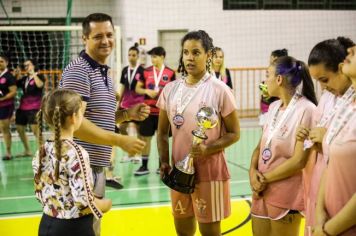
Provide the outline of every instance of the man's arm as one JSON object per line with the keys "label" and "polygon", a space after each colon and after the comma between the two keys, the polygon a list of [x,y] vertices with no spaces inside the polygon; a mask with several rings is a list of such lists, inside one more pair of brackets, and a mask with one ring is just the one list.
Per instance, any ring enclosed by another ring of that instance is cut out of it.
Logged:
{"label": "man's arm", "polygon": [[[108,131],[99,127],[89,120],[84,117],[81,125],[78,130],[74,133],[75,137],[86,142],[102,145],[117,146],[121,148],[130,154],[135,154],[141,152],[146,143],[134,137],[127,136]],[[82,106],[84,106],[84,111],[86,107],[86,102],[82,102]]]}

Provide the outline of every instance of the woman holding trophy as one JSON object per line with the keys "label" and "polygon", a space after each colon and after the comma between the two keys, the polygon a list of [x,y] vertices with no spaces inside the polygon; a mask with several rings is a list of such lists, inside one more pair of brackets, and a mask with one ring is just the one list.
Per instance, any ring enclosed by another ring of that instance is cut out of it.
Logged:
{"label": "woman holding trophy", "polygon": [[[184,75],[182,79],[169,83],[164,89],[158,101],[157,105],[160,109],[158,129],[158,148],[161,160],[161,177],[167,176],[175,169],[183,173],[195,168],[195,184],[192,190],[185,191],[178,188],[171,189],[171,200],[175,226],[177,235],[194,235],[196,230],[196,221],[198,222],[200,231],[203,236],[210,235],[221,235],[220,221],[230,215],[230,198],[229,181],[230,177],[225,158],[224,149],[238,140],[240,135],[239,124],[235,99],[228,86],[221,81],[214,79],[208,71],[213,53],[213,45],[212,40],[204,30],[190,32],[184,36],[181,42],[182,49],[179,70]],[[171,161],[170,165],[168,138],[170,125],[172,129],[173,140]],[[188,155],[189,161],[180,166]]]}
{"label": "woman holding trophy", "polygon": [[300,211],[304,210],[302,170],[306,163],[311,149],[304,149],[302,140],[296,140],[297,127],[301,125],[309,129],[312,124],[312,115],[315,108],[316,100],[313,83],[308,69],[304,63],[288,56],[283,56],[272,62],[267,71],[267,77],[266,82],[269,95],[277,97],[281,100],[273,102],[270,106],[267,115],[267,121],[264,126],[261,140],[252,154],[252,159],[250,169],[250,182],[253,193],[251,212],[252,216],[252,226],[254,236],[276,236],[280,235],[295,236],[299,235],[299,230],[301,218]]}

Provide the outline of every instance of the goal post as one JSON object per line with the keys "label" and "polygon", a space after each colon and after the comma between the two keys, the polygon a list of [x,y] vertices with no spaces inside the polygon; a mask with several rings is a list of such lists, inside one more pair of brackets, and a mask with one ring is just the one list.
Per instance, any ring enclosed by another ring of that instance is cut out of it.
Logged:
{"label": "goal post", "polygon": [[[9,67],[12,69],[23,65],[24,60],[29,59],[35,60],[40,71],[47,77],[46,90],[56,87],[58,81],[61,77],[62,71],[70,61],[78,57],[79,53],[85,48],[82,39],[82,26],[0,26],[0,53],[6,55],[9,59]],[[119,26],[115,26],[116,46],[108,60],[108,64],[111,69],[111,75],[114,81],[118,82],[121,70],[122,63],[121,58],[121,31]]]}

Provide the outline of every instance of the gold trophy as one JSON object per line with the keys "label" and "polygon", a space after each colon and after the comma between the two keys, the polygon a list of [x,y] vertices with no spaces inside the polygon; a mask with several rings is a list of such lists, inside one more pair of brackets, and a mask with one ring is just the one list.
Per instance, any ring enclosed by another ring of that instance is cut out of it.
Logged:
{"label": "gold trophy", "polygon": [[[163,175],[162,181],[169,187],[179,192],[183,193],[190,194],[194,192],[195,184],[195,171],[194,166],[193,159],[189,153],[184,159],[176,163],[173,168],[168,175]],[[215,110],[211,107],[201,107],[196,116],[197,122],[198,120],[197,126],[198,125],[197,129],[192,131],[193,137],[193,144],[198,144],[202,142],[208,138],[205,132],[207,129],[211,129],[215,127],[218,123],[218,116]]]}

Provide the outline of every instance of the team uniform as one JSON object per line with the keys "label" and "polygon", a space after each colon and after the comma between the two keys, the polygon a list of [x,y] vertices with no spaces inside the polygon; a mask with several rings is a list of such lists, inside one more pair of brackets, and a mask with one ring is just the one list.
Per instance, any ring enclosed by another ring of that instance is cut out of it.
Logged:
{"label": "team uniform", "polygon": [[[355,182],[356,176],[355,168],[356,164],[356,110],[356,104],[354,100],[344,109],[342,109],[337,113],[327,132],[324,143],[329,144],[329,161],[327,166],[327,170],[325,182],[325,209],[329,217],[330,218],[334,217],[347,203],[356,193],[356,186]],[[356,235],[356,226],[354,226],[339,235],[346,236]],[[342,124],[341,129],[335,132],[332,130],[340,124]],[[334,139],[328,139],[331,132],[335,133]],[[340,117],[346,111],[345,119],[341,121]]]}
{"label": "team uniform", "polygon": [[[150,114],[148,118],[141,122],[139,131],[140,135],[148,137],[153,136],[158,127],[158,121],[159,109],[156,105],[159,96],[163,88],[170,82],[175,80],[175,72],[171,69],[167,67],[164,67],[160,78],[159,73],[161,72],[154,67],[155,66],[150,66],[144,70],[144,77],[140,80],[144,85],[144,89],[159,89],[159,94],[155,98],[151,98],[145,94],[144,102],[150,106]],[[152,70],[156,70],[156,75],[157,73],[159,79],[158,86],[156,86],[155,81],[154,71]]]}
{"label": "team uniform", "polygon": [[[296,101],[295,105],[290,111],[282,123],[279,122],[283,115],[289,109],[289,105],[286,110],[280,108],[282,102],[279,100],[272,103],[269,108],[267,121],[264,127],[260,145],[260,151],[258,163],[258,171],[263,174],[275,168],[293,156],[295,147],[297,126],[302,125],[307,128],[312,126],[312,117],[315,107],[315,105],[304,97],[300,97]],[[304,210],[304,206],[303,197],[304,193],[303,188],[303,180],[302,171],[291,176],[268,184],[266,188],[262,193],[262,198],[253,198],[251,210],[252,215],[259,218],[267,218],[273,220],[277,220],[281,219],[291,211],[291,213]],[[277,129],[273,129],[273,135],[269,146],[270,154],[265,156],[266,146],[269,136],[272,131],[270,125],[274,126],[277,122]]]}
{"label": "team uniform", "polygon": [[[42,93],[43,87],[39,89],[35,83],[35,79],[28,76],[24,76],[19,80],[17,82],[17,87],[22,89],[23,93],[21,98],[19,107],[16,112],[16,124],[21,125],[33,124],[37,124],[36,119],[36,115],[39,110],[41,106]],[[45,76],[38,74],[39,79],[44,83],[45,81]]]}
{"label": "team uniform", "polygon": [[[144,75],[144,69],[142,66],[138,66],[136,70],[136,68],[130,68],[130,73],[128,73],[129,66],[126,66],[122,71],[120,82],[125,88],[120,105],[120,109],[126,109],[130,108],[135,105],[143,102],[144,100],[144,96],[136,93],[135,89],[137,82],[142,80]],[[129,74],[130,76],[132,78],[129,78]]]}
{"label": "team uniform", "polygon": [[220,79],[222,81],[228,86],[232,89],[233,89],[233,86],[231,77],[230,70],[226,68],[225,71],[225,76],[221,76],[219,72],[214,71],[213,73],[217,79]]}
{"label": "team uniform", "polygon": [[[328,148],[324,142],[323,150],[322,154],[318,151],[315,164],[312,168],[311,176],[307,176],[305,183],[308,190],[305,196],[306,211],[305,212],[306,225],[307,229],[304,234],[309,235],[311,227],[315,225],[315,211],[317,198],[320,182],[321,177],[323,172],[326,167],[328,159]],[[320,99],[317,107],[313,115],[314,124],[318,123],[318,122],[332,110],[336,103],[337,97],[328,91],[324,91]],[[328,128],[332,119],[331,117],[323,127]]]}
{"label": "team uniform", "polygon": [[[9,92],[9,87],[16,85],[16,80],[14,76],[6,69],[0,75],[0,97],[6,96],[10,91]],[[7,99],[3,101],[0,101],[0,120],[6,119],[10,119],[13,114],[14,108],[14,96],[13,98]]]}
{"label": "team uniform", "polygon": [[[217,111],[219,118],[219,124],[214,128],[206,131],[207,138],[206,144],[212,143],[226,133],[222,119],[230,114],[237,109],[235,99],[229,88],[221,81],[208,74],[200,81],[199,87],[188,85],[182,80],[175,81],[167,85],[164,89],[158,101],[157,106],[161,109],[166,111],[169,119],[172,130],[173,143],[172,144],[172,165],[183,159],[189,152],[192,142],[192,130],[197,129],[196,114],[201,107],[208,106],[213,108]],[[183,194],[171,189],[171,197],[173,214],[175,218],[185,218],[193,216],[201,223],[208,223],[220,221],[230,215],[230,193],[229,182],[230,176],[225,158],[224,150],[210,156],[194,159],[196,186],[193,194]],[[176,115],[179,104],[177,102],[179,95],[182,102],[190,99],[181,115],[184,117],[184,123],[178,128],[173,120]]]}

